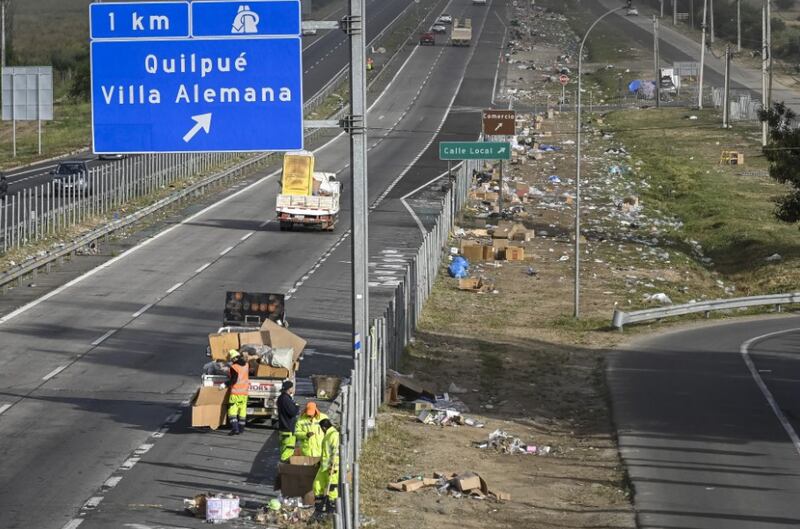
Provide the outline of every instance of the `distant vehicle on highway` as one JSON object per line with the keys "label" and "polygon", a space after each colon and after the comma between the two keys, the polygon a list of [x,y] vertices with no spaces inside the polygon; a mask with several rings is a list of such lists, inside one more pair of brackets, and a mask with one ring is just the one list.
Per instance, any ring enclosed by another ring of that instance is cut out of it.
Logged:
{"label": "distant vehicle on highway", "polygon": [[433,27],[432,25],[431,32],[436,33],[443,34],[447,32],[447,28],[445,25],[436,23]]}
{"label": "distant vehicle on highway", "polygon": [[302,29],[302,35],[305,36],[312,36],[317,35],[317,29],[309,28],[306,28]]}
{"label": "distant vehicle on highway", "polygon": [[453,21],[453,17],[449,14],[441,14],[438,19],[437,21],[438,23],[451,24]]}
{"label": "distant vehicle on highway", "polygon": [[103,160],[120,160],[126,157],[122,154],[109,153],[105,153],[107,154],[102,154],[98,155],[98,159]]}
{"label": "distant vehicle on highway", "polygon": [[434,33],[431,32],[421,33],[419,39],[419,45],[435,45],[435,38]]}
{"label": "distant vehicle on highway", "polygon": [[451,35],[451,42],[453,46],[470,46],[472,34],[472,26],[470,17],[465,19],[455,19],[454,26]]}
{"label": "distant vehicle on highway", "polygon": [[50,173],[53,175],[53,185],[54,191],[58,194],[77,194],[86,195],[90,193],[88,177],[89,171],[88,162],[81,160],[69,160],[60,162],[55,170]]}
{"label": "distant vehicle on highway", "polygon": [[472,4],[475,5],[487,5],[487,0],[472,0]]}
{"label": "distant vehicle on highway", "polygon": [[631,7],[627,9],[626,15],[629,16],[638,16],[639,14],[638,9],[635,7]]}

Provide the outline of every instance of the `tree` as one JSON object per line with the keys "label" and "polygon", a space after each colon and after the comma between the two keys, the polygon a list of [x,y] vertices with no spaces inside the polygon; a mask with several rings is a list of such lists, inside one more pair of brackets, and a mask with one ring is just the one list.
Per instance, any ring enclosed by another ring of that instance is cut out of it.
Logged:
{"label": "tree", "polygon": [[775,0],[775,3],[777,7],[783,10],[787,10],[791,9],[794,5],[796,0]]}
{"label": "tree", "polygon": [[760,120],[768,122],[770,143],[764,150],[765,156],[770,163],[769,172],[770,176],[779,182],[788,184],[794,188],[790,193],[776,200],[776,217],[784,222],[793,223],[800,221],[800,127],[798,126],[796,114],[782,102],[774,104],[772,109],[760,112]]}

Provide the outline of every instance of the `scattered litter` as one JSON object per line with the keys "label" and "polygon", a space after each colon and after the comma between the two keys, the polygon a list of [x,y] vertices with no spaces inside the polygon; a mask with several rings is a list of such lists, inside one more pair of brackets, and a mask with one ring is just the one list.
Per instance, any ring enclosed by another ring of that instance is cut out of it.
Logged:
{"label": "scattered litter", "polygon": [[552,184],[561,184],[562,182],[559,176],[555,175],[552,175],[548,177],[548,181]]}
{"label": "scattered litter", "polygon": [[462,278],[466,278],[468,274],[469,263],[464,257],[456,256],[448,267],[448,272],[451,277],[460,279]]}
{"label": "scattered litter", "polygon": [[479,475],[473,472],[464,472],[460,474],[435,472],[432,479],[421,476],[404,476],[397,481],[386,485],[389,490],[401,492],[410,492],[422,489],[435,487],[438,495],[447,495],[457,498],[466,497],[481,500],[510,501],[511,494],[490,489],[485,480]]}
{"label": "scattered litter", "polygon": [[234,520],[239,518],[240,511],[239,497],[232,494],[218,494],[207,493],[195,495],[193,498],[183,500],[184,508],[190,515],[203,518],[208,522],[215,523],[223,521]]}
{"label": "scattered litter", "polygon": [[549,446],[539,446],[523,443],[521,439],[510,434],[505,431],[497,429],[492,432],[486,441],[475,442],[474,444],[477,448],[484,449],[492,449],[506,454],[549,455],[553,449]]}
{"label": "scattered litter", "polygon": [[459,394],[469,393],[468,392],[468,390],[460,387],[453,382],[452,381],[448,388],[448,393]]}
{"label": "scattered litter", "polygon": [[474,419],[463,417],[461,413],[454,410],[449,409],[447,410],[423,410],[417,417],[418,421],[424,424],[443,426],[457,426],[466,425],[478,428],[482,428],[486,425]]}
{"label": "scattered litter", "polygon": [[310,522],[313,515],[313,505],[304,505],[302,499],[298,497],[291,498],[279,496],[276,498],[272,498],[266,505],[259,508],[255,515],[254,520],[259,523],[271,525],[278,525],[283,526]]}
{"label": "scattered litter", "polygon": [[672,304],[672,301],[667,294],[663,293],[657,293],[653,294],[648,294],[643,297],[646,302],[656,303],[664,305],[668,305]]}
{"label": "scattered litter", "polygon": [[781,261],[782,257],[779,253],[775,253],[763,259],[767,262],[774,262]]}

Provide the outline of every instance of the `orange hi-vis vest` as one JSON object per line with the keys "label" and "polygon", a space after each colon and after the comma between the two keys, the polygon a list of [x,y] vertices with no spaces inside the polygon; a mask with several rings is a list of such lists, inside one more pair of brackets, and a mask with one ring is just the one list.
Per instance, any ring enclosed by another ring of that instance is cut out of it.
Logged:
{"label": "orange hi-vis vest", "polygon": [[248,395],[249,389],[249,367],[246,365],[242,366],[234,363],[231,367],[237,374],[237,382],[231,386],[231,395]]}

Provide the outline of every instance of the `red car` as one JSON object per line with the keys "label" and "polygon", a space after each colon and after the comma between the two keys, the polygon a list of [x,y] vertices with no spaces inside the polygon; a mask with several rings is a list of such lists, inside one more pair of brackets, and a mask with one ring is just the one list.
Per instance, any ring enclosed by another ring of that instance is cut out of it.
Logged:
{"label": "red car", "polygon": [[434,34],[430,32],[420,34],[419,43],[421,45],[435,45],[435,38]]}

